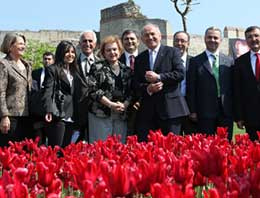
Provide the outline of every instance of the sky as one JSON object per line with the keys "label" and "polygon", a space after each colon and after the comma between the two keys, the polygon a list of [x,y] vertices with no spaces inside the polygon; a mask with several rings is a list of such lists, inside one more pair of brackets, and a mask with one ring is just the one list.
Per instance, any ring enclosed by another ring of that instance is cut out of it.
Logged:
{"label": "sky", "polygon": [[[109,7],[128,1],[126,0],[71,0],[73,1],[64,0],[1,0],[0,23],[0,30],[29,30],[36,31],[45,29],[46,30],[69,30],[80,31],[92,29],[92,30],[99,31],[100,16],[100,10]],[[198,5],[193,5],[192,10],[187,16],[187,25],[188,31],[192,34],[203,34],[206,28],[212,26],[216,26],[223,30],[225,26],[240,27],[245,28],[251,25],[260,25],[260,13],[259,9],[260,5],[260,0],[192,0]],[[135,3],[140,6],[142,14],[150,18],[156,18],[168,20],[171,25],[174,32],[182,29],[182,24],[180,15],[178,15],[174,8],[173,3],[169,0],[134,0]]]}

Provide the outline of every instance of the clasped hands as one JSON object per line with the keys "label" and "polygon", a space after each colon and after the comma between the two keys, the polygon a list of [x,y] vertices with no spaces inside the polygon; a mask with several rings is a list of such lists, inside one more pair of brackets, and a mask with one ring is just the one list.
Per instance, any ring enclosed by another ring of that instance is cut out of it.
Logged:
{"label": "clasped hands", "polygon": [[147,89],[148,93],[152,93],[151,94],[161,91],[163,87],[163,83],[160,81],[160,77],[159,74],[158,74],[153,71],[146,71],[145,75],[145,79],[150,83],[147,87]]}
{"label": "clasped hands", "polygon": [[110,107],[111,110],[115,112],[122,113],[127,109],[127,105],[128,104],[124,103],[118,101],[116,102],[111,102]]}

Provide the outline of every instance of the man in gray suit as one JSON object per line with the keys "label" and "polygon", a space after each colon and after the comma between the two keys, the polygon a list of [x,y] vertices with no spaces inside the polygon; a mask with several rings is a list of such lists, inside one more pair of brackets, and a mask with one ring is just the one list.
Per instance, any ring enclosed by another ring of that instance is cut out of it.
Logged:
{"label": "man in gray suit", "polygon": [[233,127],[232,110],[232,71],[233,59],[219,52],[219,48],[222,41],[221,30],[215,27],[211,27],[206,30],[204,38],[206,49],[204,52],[191,59],[187,79],[187,99],[191,114],[190,113],[190,118],[194,121],[198,122],[198,131],[210,135],[215,133],[218,126],[228,127],[228,137],[230,141],[232,138]]}
{"label": "man in gray suit", "polygon": [[98,61],[99,59],[94,53],[95,47],[96,49],[97,38],[95,32],[91,30],[88,30],[81,33],[79,41],[80,51],[77,62],[79,69],[78,67],[79,72],[76,76],[76,89],[77,107],[78,111],[77,112],[76,118],[79,125],[80,132],[80,136],[78,140],[84,140],[88,141],[88,109],[89,99],[88,95],[89,91],[88,78],[91,66],[94,62]]}
{"label": "man in gray suit", "polygon": [[[190,42],[190,36],[187,32],[183,31],[178,31],[174,34],[173,39],[173,45],[180,50],[181,54],[181,59],[182,59],[185,70],[184,75],[184,79],[181,81],[180,86],[181,93],[185,98],[186,100],[186,82],[187,74],[189,67],[190,59],[193,57],[188,54],[188,50]],[[185,116],[182,121],[181,126],[181,132],[186,135],[189,134],[197,132],[197,129],[196,122],[191,121],[189,118],[189,116]]]}

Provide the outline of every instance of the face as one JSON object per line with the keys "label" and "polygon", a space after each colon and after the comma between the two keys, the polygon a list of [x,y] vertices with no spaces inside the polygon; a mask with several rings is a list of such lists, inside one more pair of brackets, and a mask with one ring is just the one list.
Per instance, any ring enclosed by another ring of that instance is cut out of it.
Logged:
{"label": "face", "polygon": [[204,38],[207,50],[208,50],[213,53],[217,51],[219,47],[222,40],[221,37],[221,33],[219,31],[213,30],[209,30],[206,34]]}
{"label": "face", "polygon": [[44,67],[46,67],[53,64],[54,63],[54,59],[52,55],[45,55],[43,58],[43,63]]}
{"label": "face", "polygon": [[94,41],[94,37],[92,33],[88,32],[86,33],[84,33],[81,38],[80,43],[81,51],[87,56],[88,56],[93,53],[94,50],[96,46],[96,42]]}
{"label": "face", "polygon": [[76,55],[75,54],[74,48],[70,47],[72,48],[68,48],[70,49],[65,53],[64,58],[64,62],[65,64],[69,64],[73,63],[74,60]]}
{"label": "face", "polygon": [[120,56],[120,53],[119,48],[117,44],[118,43],[109,43],[105,45],[104,52],[104,56],[107,61],[111,64],[115,64],[118,60]]}
{"label": "face", "polygon": [[24,54],[25,48],[25,43],[23,38],[21,37],[17,37],[17,39],[15,43],[10,47],[10,54],[14,55],[12,56],[20,57]]}
{"label": "face", "polygon": [[252,51],[257,52],[260,50],[260,31],[259,29],[255,29],[247,33],[246,34],[246,38],[247,44]]}
{"label": "face", "polygon": [[179,48],[181,52],[182,56],[188,49],[189,45],[188,37],[187,34],[186,34],[182,32],[177,34],[176,34],[174,38],[174,47]]}
{"label": "face", "polygon": [[136,33],[128,33],[130,34],[125,34],[122,41],[123,46],[126,51],[131,54],[135,52],[137,49],[139,45],[139,41],[136,35],[134,34]]}
{"label": "face", "polygon": [[150,49],[154,49],[160,44],[161,38],[161,34],[157,28],[152,25],[147,25],[144,29],[142,36],[142,40],[145,45]]}

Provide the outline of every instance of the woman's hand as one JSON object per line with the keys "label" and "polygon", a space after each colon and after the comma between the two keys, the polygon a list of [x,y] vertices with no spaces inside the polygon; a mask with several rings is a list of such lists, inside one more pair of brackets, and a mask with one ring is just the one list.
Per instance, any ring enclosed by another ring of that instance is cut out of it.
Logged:
{"label": "woman's hand", "polygon": [[7,134],[10,129],[10,120],[8,116],[6,116],[2,118],[0,124],[0,129],[3,134]]}
{"label": "woman's hand", "polygon": [[51,113],[47,113],[45,116],[46,123],[47,122],[51,122],[52,120],[52,114]]}
{"label": "woman's hand", "polygon": [[110,106],[111,110],[113,110],[115,112],[121,113],[125,111],[125,109],[126,109],[124,104],[118,101],[116,102],[112,102]]}

